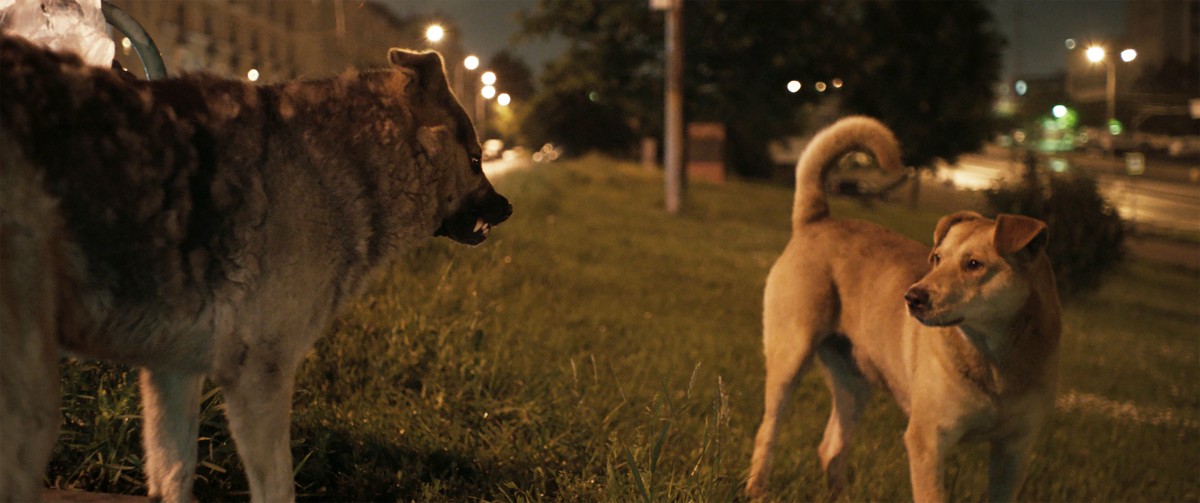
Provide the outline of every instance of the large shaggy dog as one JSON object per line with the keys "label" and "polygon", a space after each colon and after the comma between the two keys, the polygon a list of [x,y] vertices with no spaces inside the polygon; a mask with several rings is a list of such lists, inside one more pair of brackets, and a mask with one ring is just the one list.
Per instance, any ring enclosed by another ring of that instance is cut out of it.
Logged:
{"label": "large shaggy dog", "polygon": [[764,297],[765,411],[756,439],[746,491],[753,497],[765,494],[781,408],[814,356],[823,369],[832,395],[832,409],[818,452],[830,488],[835,495],[847,482],[847,445],[874,384],[890,392],[909,419],[904,439],[908,454],[914,501],[923,502],[945,501],[944,462],[950,449],[962,442],[990,442],[989,501],[1013,501],[1023,482],[1033,441],[1054,406],[1061,325],[1059,301],[1050,262],[1044,252],[1049,232],[1043,221],[1005,214],[992,220],[968,211],[944,216],[935,228],[933,249],[869,222],[832,219],[823,189],[826,175],[840,156],[857,147],[871,150],[885,169],[901,170],[899,147],[891,131],[873,118],[853,117],[840,120],[815,136],[798,161],[792,238],[768,275]]}
{"label": "large shaggy dog", "polygon": [[144,444],[150,497],[167,501],[189,501],[197,456],[198,404],[205,375],[222,387],[231,430],[247,472],[253,501],[286,501],[294,498],[288,428],[294,371],[342,305],[359,294],[369,273],[403,250],[437,234],[468,244],[482,243],[490,227],[508,218],[512,206],[485,179],[474,129],[448,87],[439,55],[392,49],[389,70],[345,74],[336,79],[261,87],[202,75],[158,82],[130,81],[111,71],[82,65],[77,58],[48,52],[17,38],[0,38],[0,473],[0,500],[35,500],[59,422],[56,356],[58,350],[140,366],[145,422]]}

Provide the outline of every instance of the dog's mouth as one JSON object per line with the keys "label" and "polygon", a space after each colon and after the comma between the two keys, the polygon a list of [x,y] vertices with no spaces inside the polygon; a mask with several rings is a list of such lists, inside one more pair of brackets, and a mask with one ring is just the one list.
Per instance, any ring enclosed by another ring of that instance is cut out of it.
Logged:
{"label": "dog's mouth", "polygon": [[909,314],[923,325],[933,327],[943,327],[954,326],[962,323],[965,318],[948,316],[946,310],[935,308],[939,304],[928,290],[918,285],[915,285],[905,293],[904,297]]}
{"label": "dog's mouth", "polygon": [[457,242],[472,246],[477,245],[485,241],[491,229],[509,218],[512,213],[512,207],[507,199],[490,189],[487,194],[472,204],[467,204],[457,212],[444,220],[435,232],[433,236],[445,236]]}
{"label": "dog's mouth", "polygon": [[910,310],[910,314],[919,322],[923,325],[930,327],[947,327],[956,326],[964,322],[966,320],[962,317],[954,318],[943,318],[936,316],[932,316],[926,313],[922,314],[912,313]]}

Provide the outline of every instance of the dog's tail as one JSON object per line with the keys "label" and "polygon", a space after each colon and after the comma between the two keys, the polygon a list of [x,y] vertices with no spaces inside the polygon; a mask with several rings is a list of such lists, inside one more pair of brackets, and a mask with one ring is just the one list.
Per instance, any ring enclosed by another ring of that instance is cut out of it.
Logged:
{"label": "dog's tail", "polygon": [[867,150],[874,154],[880,166],[888,171],[899,171],[903,169],[898,143],[890,129],[875,119],[863,116],[851,116],[842,119],[824,129],[814,136],[801,155],[796,170],[796,188],[793,215],[793,228],[825,218],[830,214],[824,188],[827,175],[844,153],[857,149]]}

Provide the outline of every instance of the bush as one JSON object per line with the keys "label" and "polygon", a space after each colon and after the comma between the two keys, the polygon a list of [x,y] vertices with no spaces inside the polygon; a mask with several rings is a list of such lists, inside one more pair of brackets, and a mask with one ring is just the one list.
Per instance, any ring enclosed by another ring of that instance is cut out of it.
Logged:
{"label": "bush", "polygon": [[1021,184],[1014,188],[989,189],[985,194],[988,207],[992,212],[1018,214],[1040,219],[1046,222],[1050,229],[1050,239],[1046,250],[1053,265],[1060,294],[1066,298],[1097,289],[1104,277],[1113,270],[1123,257],[1125,232],[1123,223],[1115,208],[1102,198],[1094,179],[1083,174],[1047,175],[1035,167],[1027,171]]}

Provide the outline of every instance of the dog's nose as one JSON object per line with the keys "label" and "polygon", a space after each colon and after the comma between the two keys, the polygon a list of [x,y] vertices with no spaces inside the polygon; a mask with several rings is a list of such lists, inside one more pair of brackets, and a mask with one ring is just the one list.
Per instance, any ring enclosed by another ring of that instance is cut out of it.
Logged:
{"label": "dog's nose", "polygon": [[908,290],[904,296],[905,299],[910,312],[918,313],[928,308],[929,304],[929,293],[924,289],[917,287],[913,287]]}
{"label": "dog's nose", "polygon": [[482,205],[483,207],[482,213],[485,220],[490,224],[497,224],[505,221],[511,216],[513,211],[511,203],[503,196],[494,192],[489,193]]}

